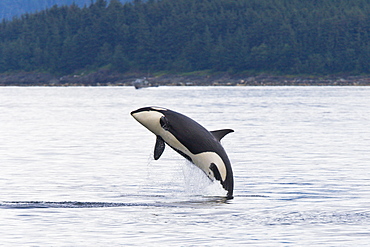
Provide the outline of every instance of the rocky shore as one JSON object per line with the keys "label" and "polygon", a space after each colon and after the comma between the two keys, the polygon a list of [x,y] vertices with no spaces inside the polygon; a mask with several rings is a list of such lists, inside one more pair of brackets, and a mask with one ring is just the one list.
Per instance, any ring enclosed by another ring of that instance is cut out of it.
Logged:
{"label": "rocky shore", "polygon": [[0,86],[131,86],[135,79],[147,77],[151,85],[162,86],[370,86],[370,76],[311,76],[307,77],[301,76],[282,76],[260,75],[256,76],[242,75],[231,75],[226,73],[222,73],[210,75],[193,74],[185,75],[168,74],[159,76],[148,76],[138,73],[129,73],[125,74],[114,72],[107,70],[102,70],[88,74],[72,75],[59,77],[46,73],[39,73],[23,72],[11,74],[0,74]]}

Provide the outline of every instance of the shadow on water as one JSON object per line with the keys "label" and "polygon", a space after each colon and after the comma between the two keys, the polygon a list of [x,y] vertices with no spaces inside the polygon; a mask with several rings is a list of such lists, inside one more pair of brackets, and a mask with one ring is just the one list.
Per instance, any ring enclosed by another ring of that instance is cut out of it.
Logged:
{"label": "shadow on water", "polygon": [[139,203],[131,202],[127,203],[121,202],[88,202],[68,201],[60,202],[38,201],[5,201],[0,203],[0,208],[7,209],[25,209],[48,208],[99,208],[122,207],[191,207],[195,205],[208,205],[225,204],[231,200],[224,197],[200,197],[202,198],[191,199],[181,201],[165,202],[143,202]]}
{"label": "shadow on water", "polygon": [[[173,201],[169,202],[142,202],[138,203],[132,202],[89,202],[67,201],[58,202],[42,201],[6,201],[0,202],[0,208],[7,209],[22,209],[45,208],[98,208],[121,207],[188,207],[206,205],[210,205],[229,204],[233,200],[226,197],[218,196],[195,196],[193,197],[187,197],[182,200],[178,198],[173,198]],[[237,195],[236,197],[267,197],[269,196],[257,195]],[[165,199],[164,196],[156,196],[156,197]],[[131,198],[136,196],[130,195]],[[149,195],[148,197],[154,197]],[[141,197],[144,195],[140,195]]]}

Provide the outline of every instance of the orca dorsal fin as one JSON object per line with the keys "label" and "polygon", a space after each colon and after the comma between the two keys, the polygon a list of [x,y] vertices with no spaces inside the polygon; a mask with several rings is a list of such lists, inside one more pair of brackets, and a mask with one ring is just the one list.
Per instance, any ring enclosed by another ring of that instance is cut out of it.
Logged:
{"label": "orca dorsal fin", "polygon": [[165,147],[165,143],[163,139],[159,136],[157,136],[157,137],[154,150],[154,159],[157,160],[158,160],[164,151]]}
{"label": "orca dorsal fin", "polygon": [[226,135],[235,131],[231,129],[222,129],[220,130],[211,131],[211,132],[215,138],[219,141]]}

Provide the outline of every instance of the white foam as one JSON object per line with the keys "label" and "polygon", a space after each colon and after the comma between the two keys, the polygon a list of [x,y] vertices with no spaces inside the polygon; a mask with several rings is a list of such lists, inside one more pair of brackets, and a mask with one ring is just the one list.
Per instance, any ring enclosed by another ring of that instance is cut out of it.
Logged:
{"label": "white foam", "polygon": [[192,195],[215,196],[225,196],[226,192],[222,187],[219,181],[215,180],[216,181],[211,181],[206,175],[203,171],[187,160],[182,167],[183,174],[184,180],[184,190],[186,194]]}

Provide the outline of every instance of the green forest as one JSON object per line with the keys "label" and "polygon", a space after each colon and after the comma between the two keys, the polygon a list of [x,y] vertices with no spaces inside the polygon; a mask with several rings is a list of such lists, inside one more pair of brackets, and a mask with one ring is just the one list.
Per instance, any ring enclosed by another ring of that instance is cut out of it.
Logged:
{"label": "green forest", "polygon": [[26,14],[10,21],[4,19],[0,25],[0,73],[24,71],[45,72],[61,75],[76,73],[85,70],[94,70],[105,68],[120,72],[136,71],[151,72],[167,71],[172,72],[183,72],[207,70],[212,72],[247,73],[298,74],[366,74],[370,72],[370,1],[366,0],[182,0],[135,0],[129,3],[123,3],[118,0],[97,0],[88,7],[80,7],[76,5],[55,7],[33,14]]}
{"label": "green forest", "polygon": [[[81,7],[87,5],[87,6],[91,4],[92,0],[0,0],[0,17],[1,21],[4,18],[9,20],[16,16],[20,16],[21,14],[28,13],[32,13],[49,8],[55,5],[60,5],[58,6],[75,4]],[[120,0],[122,2],[126,2],[130,0]]]}

